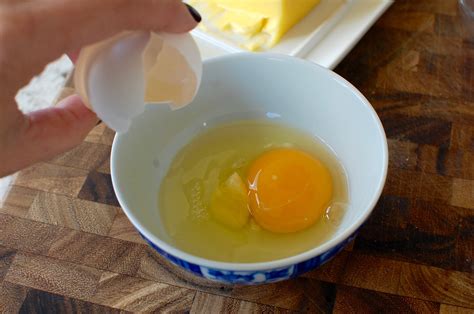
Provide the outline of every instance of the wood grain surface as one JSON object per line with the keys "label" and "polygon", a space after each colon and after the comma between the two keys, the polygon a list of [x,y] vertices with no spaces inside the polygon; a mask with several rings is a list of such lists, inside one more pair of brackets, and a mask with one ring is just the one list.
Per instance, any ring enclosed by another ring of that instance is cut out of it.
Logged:
{"label": "wood grain surface", "polygon": [[[263,286],[227,286],[198,279],[172,266],[144,243],[120,209],[111,184],[109,157],[114,133],[102,124],[95,127],[82,144],[71,151],[48,162],[37,164],[17,174],[0,203],[0,312],[9,313],[79,312],[94,313],[162,312],[223,313],[289,313],[293,312],[330,313],[474,313],[474,21],[467,19],[456,0],[396,0],[394,4],[369,31],[336,70],[360,89],[373,105],[382,120],[389,140],[390,160],[388,179],[383,194],[372,215],[353,243],[326,265],[292,280]],[[64,90],[61,97],[73,92],[70,88]]]}

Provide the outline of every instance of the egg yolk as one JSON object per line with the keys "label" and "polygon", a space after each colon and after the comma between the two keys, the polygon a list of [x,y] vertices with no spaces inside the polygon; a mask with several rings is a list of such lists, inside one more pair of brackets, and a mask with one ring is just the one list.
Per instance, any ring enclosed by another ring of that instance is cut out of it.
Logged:
{"label": "egg yolk", "polygon": [[331,176],[328,170],[321,162],[305,152],[293,149],[276,149],[263,154],[252,163],[248,172],[249,192],[249,205],[252,216],[260,226],[272,232],[285,233],[300,231],[314,224],[324,213],[332,197],[333,189]]}

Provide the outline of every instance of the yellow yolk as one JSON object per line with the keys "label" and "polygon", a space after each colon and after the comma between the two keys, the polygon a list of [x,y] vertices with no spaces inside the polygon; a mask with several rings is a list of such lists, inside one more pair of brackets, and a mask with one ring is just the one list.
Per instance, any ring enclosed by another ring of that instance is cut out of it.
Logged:
{"label": "yellow yolk", "polygon": [[332,178],[327,168],[318,160],[306,153],[295,149],[276,149],[263,154],[253,162],[248,172],[249,192],[249,205],[252,216],[260,226],[270,231],[282,233],[296,232],[305,229],[315,223],[324,213],[332,197],[333,189]]}

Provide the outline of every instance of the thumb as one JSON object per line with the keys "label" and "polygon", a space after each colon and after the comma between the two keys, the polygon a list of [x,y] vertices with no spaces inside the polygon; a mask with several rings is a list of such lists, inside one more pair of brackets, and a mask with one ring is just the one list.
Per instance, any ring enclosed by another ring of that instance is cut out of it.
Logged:
{"label": "thumb", "polygon": [[73,95],[62,100],[57,106],[50,108],[33,112],[25,116],[25,125],[18,134],[16,141],[11,141],[9,146],[5,150],[6,169],[0,169],[0,174],[8,174],[28,166],[36,162],[48,160],[55,156],[68,150],[81,143],[88,133],[96,124],[98,120],[95,114],[86,107],[77,95]]}

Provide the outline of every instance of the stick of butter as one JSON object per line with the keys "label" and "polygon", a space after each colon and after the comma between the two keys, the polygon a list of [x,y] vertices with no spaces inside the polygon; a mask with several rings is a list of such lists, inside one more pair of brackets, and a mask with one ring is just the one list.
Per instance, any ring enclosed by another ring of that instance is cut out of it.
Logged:
{"label": "stick of butter", "polygon": [[308,14],[321,0],[190,0],[189,3],[197,8],[203,16],[202,28],[206,31],[219,33],[244,48],[251,51],[264,50],[272,47],[277,44],[284,34]]}

